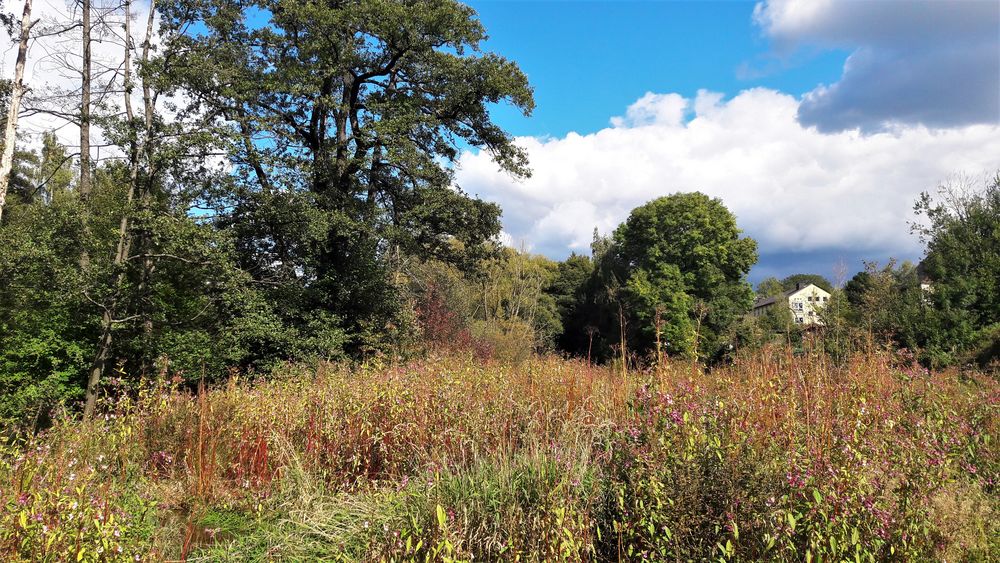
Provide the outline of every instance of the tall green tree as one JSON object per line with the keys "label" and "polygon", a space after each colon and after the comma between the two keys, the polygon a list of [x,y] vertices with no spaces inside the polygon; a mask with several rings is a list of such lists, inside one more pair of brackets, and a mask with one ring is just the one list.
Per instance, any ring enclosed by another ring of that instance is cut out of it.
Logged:
{"label": "tall green tree", "polygon": [[38,202],[18,205],[5,215],[0,231],[0,285],[4,288],[0,295],[0,427],[9,433],[20,427],[33,427],[44,423],[51,408],[61,401],[74,401],[83,397],[82,374],[92,347],[93,317],[87,311],[83,284],[78,267],[79,239],[79,209],[73,199],[58,198],[48,206]]}
{"label": "tall green tree", "polygon": [[933,306],[936,318],[933,332],[926,335],[930,351],[941,361],[953,361],[971,355],[980,362],[987,363],[996,359],[1000,348],[996,341],[1000,325],[1000,174],[979,182],[968,178],[958,178],[940,187],[936,197],[924,192],[914,208],[926,221],[913,227],[927,246],[921,270],[930,286],[923,297]]}
{"label": "tall green tree", "polygon": [[[598,332],[597,357],[608,358],[612,348],[623,346],[640,355],[650,355],[659,345],[662,352],[715,359],[728,348],[728,328],[750,308],[755,294],[745,277],[757,259],[756,242],[742,235],[734,217],[720,200],[696,192],[675,194],[657,199],[635,209],[609,240],[595,239],[595,264],[582,309],[591,311],[587,316],[596,322],[591,333]],[[581,327],[575,326],[571,329],[579,332]]]}
{"label": "tall green tree", "polygon": [[241,266],[283,303],[285,322],[307,331],[331,329],[348,334],[347,346],[357,351],[365,347],[366,335],[385,330],[401,307],[390,274],[405,253],[472,266],[499,228],[499,208],[453,190],[451,167],[461,146],[479,147],[493,155],[500,167],[515,175],[528,174],[525,155],[490,117],[489,105],[505,101],[528,113],[533,107],[531,90],[517,65],[479,48],[486,34],[472,9],[451,0],[417,1],[335,1],[258,0],[250,2],[173,0],[162,6],[163,26],[172,32],[159,66],[164,81],[193,100],[187,111],[217,116],[231,140],[229,153],[241,181],[235,192],[219,195],[214,204],[236,236]]}
{"label": "tall green tree", "polygon": [[661,330],[667,330],[666,350],[675,353],[693,353],[710,358],[718,354],[725,344],[723,334],[726,328],[749,309],[754,294],[745,277],[757,259],[756,244],[752,238],[742,237],[734,216],[720,200],[696,192],[676,194],[656,199],[634,210],[614,235],[616,258],[620,266],[632,307],[648,346],[651,331],[657,330],[656,319],[661,319]]}

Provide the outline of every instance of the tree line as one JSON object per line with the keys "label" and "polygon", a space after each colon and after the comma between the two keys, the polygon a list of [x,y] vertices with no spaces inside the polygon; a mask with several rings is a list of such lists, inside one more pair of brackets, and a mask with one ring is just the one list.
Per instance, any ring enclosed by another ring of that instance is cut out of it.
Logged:
{"label": "tree line", "polygon": [[[574,254],[560,262],[507,249],[507,259],[531,264],[536,293],[531,318],[521,317],[522,342],[531,342],[535,350],[552,350],[599,362],[612,361],[633,366],[651,365],[666,356],[683,357],[711,364],[730,360],[736,354],[772,345],[824,352],[837,362],[874,347],[905,350],[928,368],[972,365],[996,370],[1000,352],[1000,175],[980,179],[958,178],[941,186],[935,194],[923,193],[914,205],[921,220],[911,227],[926,247],[921,263],[866,262],[862,271],[833,283],[819,274],[803,273],[761,280],[754,291],[745,277],[757,260],[756,243],[738,230],[735,218],[720,201],[698,193],[681,193],[659,198],[637,208],[610,236],[595,235],[590,255]],[[832,294],[818,313],[819,324],[797,324],[787,304],[769,307],[761,317],[749,314],[756,300],[776,296],[811,283]],[[447,335],[457,334],[454,321],[472,332],[483,317],[452,292],[450,310],[466,313],[454,316]],[[525,266],[515,271],[496,271],[489,276],[492,281],[524,278]],[[438,285],[462,286],[461,278]],[[443,343],[459,341],[450,336],[438,339]]]}
{"label": "tree line", "polygon": [[[76,19],[35,25],[28,0],[19,30],[12,15],[4,20],[27,55],[32,33],[61,34],[82,42],[80,89],[45,93],[25,86],[19,70],[0,93],[6,109],[3,179],[7,197],[0,202],[0,419],[13,427],[39,427],[55,404],[78,405],[90,417],[109,377],[133,382],[169,376],[194,381],[223,377],[232,370],[265,374],[281,362],[381,356],[398,357],[456,348],[515,361],[538,351],[557,351],[597,362],[647,363],[669,355],[716,363],[743,349],[793,335],[772,320],[770,329],[746,316],[756,296],[746,277],[757,258],[757,243],[743,234],[722,202],[699,193],[678,193],[639,206],[611,235],[595,235],[590,255],[573,255],[559,262],[499,245],[500,208],[455,188],[452,165],[464,147],[484,149],[508,175],[530,175],[526,155],[490,117],[491,105],[504,102],[527,114],[534,108],[531,87],[517,64],[480,48],[486,32],[471,8],[450,0],[398,0],[304,3],[291,0],[158,0],[138,26],[130,2],[99,7],[92,23],[88,0]],[[849,283],[830,309],[845,313],[827,322],[828,342],[857,342],[862,329],[886,342],[922,350],[928,362],[953,363],[997,353],[1000,191],[995,180],[983,189],[918,202],[928,221],[919,233],[927,243],[926,271],[934,290],[915,294],[910,273],[874,268]],[[80,146],[65,146],[50,132],[34,143],[17,135],[17,116],[41,112],[66,119],[80,130]],[[120,55],[88,71],[93,33],[119,39]],[[101,133],[101,158],[92,158],[91,124]]]}
{"label": "tree line", "polygon": [[[489,105],[506,102],[527,113],[534,105],[525,75],[511,61],[479,49],[486,33],[471,9],[454,1],[301,3],[293,1],[232,2],[179,0],[154,3],[136,33],[128,2],[100,12],[121,11],[119,73],[109,75],[99,90],[86,66],[92,41],[88,4],[64,27],[84,44],[80,89],[51,97],[71,101],[60,109],[36,99],[31,106],[65,116],[82,131],[79,147],[61,147],[50,137],[34,155],[15,135],[5,140],[5,150],[22,156],[11,163],[12,188],[0,216],[0,301],[0,387],[4,420],[43,419],[48,406],[64,400],[83,400],[90,416],[103,380],[118,373],[138,378],[167,372],[193,378],[217,376],[229,368],[261,370],[283,360],[365,355],[393,348],[408,339],[412,323],[399,282],[410,263],[433,259],[467,272],[496,250],[500,208],[453,189],[451,166],[461,146],[488,150],[501,168],[514,175],[528,174],[525,155],[490,118]],[[104,160],[92,159],[89,137],[91,124],[101,127]],[[18,37],[29,37],[40,28],[31,17],[29,0]],[[18,117],[18,75],[7,99],[8,116]]]}

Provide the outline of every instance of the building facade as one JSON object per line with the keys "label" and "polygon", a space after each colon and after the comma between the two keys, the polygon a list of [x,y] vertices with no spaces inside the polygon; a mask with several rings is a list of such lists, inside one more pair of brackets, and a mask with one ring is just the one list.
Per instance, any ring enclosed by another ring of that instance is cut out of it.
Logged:
{"label": "building facade", "polygon": [[786,306],[790,311],[794,323],[804,325],[823,325],[818,311],[827,304],[830,298],[830,293],[813,284],[797,284],[795,288],[787,291],[780,295],[758,300],[753,307],[752,314],[758,317],[767,314],[773,307]]}

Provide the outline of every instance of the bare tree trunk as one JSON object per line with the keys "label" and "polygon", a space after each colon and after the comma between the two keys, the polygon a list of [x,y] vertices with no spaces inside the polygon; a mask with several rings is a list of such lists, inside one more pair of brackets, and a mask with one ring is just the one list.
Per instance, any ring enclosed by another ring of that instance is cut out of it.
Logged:
{"label": "bare tree trunk", "polygon": [[6,197],[12,172],[17,122],[22,98],[24,93],[23,76],[31,29],[34,23],[30,21],[31,16],[32,0],[25,0],[21,26],[21,31],[17,56],[6,125],[3,138],[3,151],[0,157],[0,219],[2,219],[2,212],[6,201]]}
{"label": "bare tree trunk", "polygon": [[113,341],[112,329],[116,322],[114,318],[117,308],[120,288],[123,276],[122,268],[131,248],[131,237],[129,236],[130,210],[134,195],[134,186],[130,185],[126,198],[126,210],[121,219],[119,227],[119,238],[114,259],[115,269],[112,280],[113,292],[108,302],[103,308],[101,330],[101,336],[98,342],[97,352],[91,365],[85,397],[84,419],[91,419],[95,410],[99,383],[107,365]]}
{"label": "bare tree trunk", "polygon": [[80,171],[79,190],[81,197],[85,199],[89,198],[91,192],[90,157],[90,120],[91,96],[91,0],[82,0],[82,79],[80,121]]}
{"label": "bare tree trunk", "polygon": [[[148,189],[139,190],[139,177],[140,161],[143,145],[136,133],[135,118],[131,97],[133,92],[131,52],[132,46],[130,9],[132,0],[125,0],[123,6],[125,17],[124,84],[124,105],[129,129],[133,132],[130,142],[130,183],[133,190],[138,191],[143,210],[148,208]],[[151,371],[151,360],[149,353],[152,339],[153,325],[149,303],[151,278],[153,266],[149,250],[149,237],[144,233],[139,240],[140,252],[144,255],[139,286],[139,292],[142,298],[141,313],[143,320],[143,347],[141,375],[144,379]],[[149,134],[151,115],[146,115],[144,138]],[[148,89],[144,85],[144,99],[148,109]],[[148,46],[144,42],[144,54]]]}
{"label": "bare tree trunk", "polygon": [[[144,129],[141,135],[136,135],[132,141],[130,171],[130,182],[126,197],[126,207],[119,226],[119,239],[114,259],[115,271],[112,282],[113,291],[108,304],[104,308],[102,316],[102,328],[97,351],[91,367],[87,386],[84,419],[92,418],[96,405],[98,386],[105,370],[113,342],[112,328],[115,323],[114,316],[117,308],[123,275],[122,269],[130,253],[132,240],[130,234],[131,205],[139,185],[139,171],[144,156],[148,162],[148,140],[151,133],[153,116],[153,103],[151,90],[144,79],[143,84],[144,116]],[[134,127],[132,104],[129,98],[131,91],[130,83],[131,77],[130,37],[126,37],[126,61],[125,82],[126,110],[130,125]],[[150,3],[145,37],[141,61],[143,65],[148,62],[155,9],[155,0]],[[126,2],[126,20],[130,3]]]}

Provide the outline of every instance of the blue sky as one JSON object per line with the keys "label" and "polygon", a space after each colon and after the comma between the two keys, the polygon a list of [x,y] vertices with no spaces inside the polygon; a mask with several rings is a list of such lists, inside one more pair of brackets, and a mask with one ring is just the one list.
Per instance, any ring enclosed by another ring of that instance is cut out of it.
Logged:
{"label": "blue sky", "polygon": [[674,92],[691,97],[702,88],[731,95],[753,86],[765,86],[801,96],[821,84],[837,80],[848,52],[838,49],[796,55],[793,60],[782,60],[771,53],[769,40],[752,24],[753,2],[626,2],[516,1],[494,0],[470,2],[491,36],[485,47],[517,62],[535,88],[536,110],[529,119],[504,106],[495,113],[497,120],[516,135],[562,136],[569,132],[590,133],[608,125],[608,119],[648,92]]}
{"label": "blue sky", "polygon": [[668,193],[699,190],[719,198],[735,213],[743,230],[758,241],[761,258],[750,279],[808,271],[835,278],[846,263],[848,277],[862,267],[861,260],[919,259],[923,250],[909,231],[915,197],[944,183],[971,182],[1000,166],[1000,4],[994,0],[903,0],[864,2],[845,0],[765,0],[755,2],[471,2],[491,37],[484,47],[518,63],[535,89],[536,110],[527,118],[506,107],[497,107],[493,115],[528,150],[535,175],[520,183],[499,172],[486,155],[469,152],[458,161],[457,181],[466,191],[502,204],[505,230],[513,243],[557,259],[586,250],[593,228],[610,233],[635,206]]}
{"label": "blue sky", "polygon": [[[933,192],[940,184],[981,184],[983,174],[1000,171],[1000,3],[996,0],[762,0],[758,2],[521,2],[471,1],[491,38],[483,47],[515,61],[527,74],[535,92],[536,110],[528,119],[500,105],[494,116],[528,152],[534,175],[520,182],[499,171],[488,155],[466,150],[455,164],[455,182],[468,192],[501,205],[504,231],[511,243],[555,259],[588,251],[593,231],[610,234],[634,208],[659,196],[697,190],[722,199],[746,234],[758,241],[760,259],[750,278],[806,272],[836,278],[843,262],[851,276],[864,260],[919,259],[923,249],[909,230],[914,202],[923,190]],[[32,83],[73,88],[74,81],[33,55],[27,78]],[[74,127],[41,115],[23,119],[24,131],[57,130],[68,145],[75,143]],[[116,60],[119,47],[109,42],[95,44],[95,56]],[[40,14],[63,10],[62,0],[39,0]],[[17,49],[7,49],[4,61],[9,69]]]}

